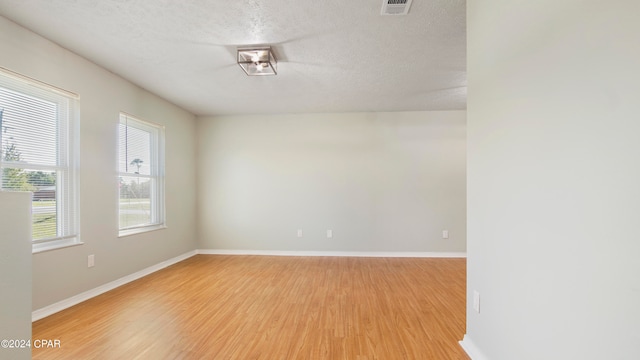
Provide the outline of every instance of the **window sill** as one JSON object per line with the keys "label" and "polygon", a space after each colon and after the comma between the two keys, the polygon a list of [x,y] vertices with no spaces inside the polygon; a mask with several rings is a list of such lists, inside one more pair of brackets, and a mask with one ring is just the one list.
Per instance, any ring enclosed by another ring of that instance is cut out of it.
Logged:
{"label": "window sill", "polygon": [[154,225],[136,228],[121,230],[120,229],[118,237],[120,238],[129,236],[142,233],[159,230],[166,229],[167,227],[166,225],[162,224],[158,225]]}
{"label": "window sill", "polygon": [[85,244],[83,242],[76,240],[64,239],[66,240],[53,241],[48,243],[32,244],[32,254],[50,251],[64,248],[76,246]]}

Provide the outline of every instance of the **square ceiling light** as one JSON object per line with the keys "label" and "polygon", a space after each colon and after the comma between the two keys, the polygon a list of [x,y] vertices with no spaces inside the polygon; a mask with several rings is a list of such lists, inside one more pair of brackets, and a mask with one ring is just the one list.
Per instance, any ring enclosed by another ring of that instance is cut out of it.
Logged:
{"label": "square ceiling light", "polygon": [[244,48],[237,49],[237,62],[247,75],[252,76],[275,75],[277,74],[277,60],[270,46],[268,47]]}

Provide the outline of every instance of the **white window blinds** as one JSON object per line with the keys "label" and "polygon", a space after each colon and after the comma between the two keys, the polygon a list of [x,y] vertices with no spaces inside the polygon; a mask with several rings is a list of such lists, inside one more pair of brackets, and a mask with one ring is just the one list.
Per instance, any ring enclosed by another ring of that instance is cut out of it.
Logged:
{"label": "white window blinds", "polygon": [[0,184],[3,191],[33,191],[32,214],[32,225],[33,251],[40,251],[79,243],[78,188],[77,170],[78,154],[78,99],[76,95],[0,68],[0,145],[2,150],[0,156],[1,178]]}

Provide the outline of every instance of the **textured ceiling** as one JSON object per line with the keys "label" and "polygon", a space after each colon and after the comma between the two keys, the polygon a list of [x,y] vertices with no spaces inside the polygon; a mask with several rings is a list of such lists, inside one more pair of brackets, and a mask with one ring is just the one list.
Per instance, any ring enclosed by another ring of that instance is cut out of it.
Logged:
{"label": "textured ceiling", "polygon": [[[0,14],[123,77],[157,94],[198,115],[269,113],[441,110],[466,109],[466,67],[465,0],[414,0],[408,16],[381,16],[381,0],[238,0],[234,1],[208,0],[175,1],[167,0],[0,0]],[[277,76],[247,77],[235,62],[236,47],[255,44],[272,44],[279,60]]]}

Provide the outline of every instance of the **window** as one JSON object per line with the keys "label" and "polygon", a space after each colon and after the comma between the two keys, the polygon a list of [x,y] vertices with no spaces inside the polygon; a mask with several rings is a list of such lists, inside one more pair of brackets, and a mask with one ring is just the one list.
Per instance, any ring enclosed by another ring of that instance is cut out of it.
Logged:
{"label": "window", "polygon": [[119,162],[118,166],[119,178],[119,222],[120,236],[156,229],[164,227],[165,220],[164,215],[164,128],[160,126],[143,121],[126,114],[121,114],[119,128]]}
{"label": "window", "polygon": [[1,179],[0,184],[3,191],[32,191],[32,249],[36,252],[72,245],[80,244],[79,231],[78,192],[77,166],[78,160],[78,96],[68,92],[0,68],[0,142],[2,150],[0,156]]}

